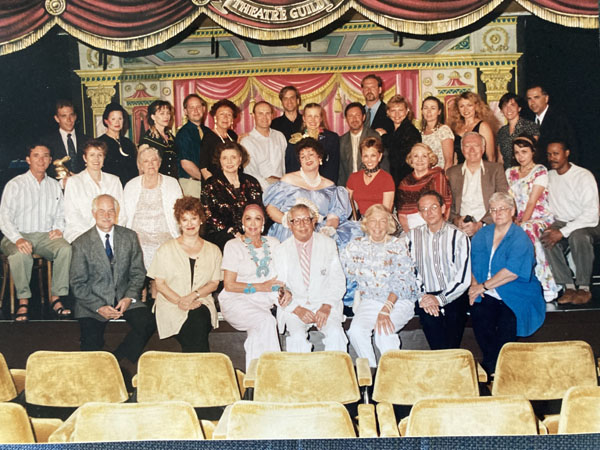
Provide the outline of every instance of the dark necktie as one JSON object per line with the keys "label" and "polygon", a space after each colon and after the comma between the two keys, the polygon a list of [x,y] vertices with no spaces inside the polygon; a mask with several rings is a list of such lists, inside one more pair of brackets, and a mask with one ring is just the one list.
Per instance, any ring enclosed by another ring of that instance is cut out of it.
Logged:
{"label": "dark necktie", "polygon": [[70,167],[74,168],[74,164],[76,157],[76,151],[72,136],[70,132],[68,135],[67,133],[67,143],[68,155],[73,163]]}
{"label": "dark necktie", "polygon": [[538,126],[539,126],[541,125],[540,120],[537,116],[535,120],[535,121]]}
{"label": "dark necktie", "polygon": [[366,115],[365,122],[370,128],[372,120],[371,119],[371,109],[372,108],[368,107],[366,109]]}
{"label": "dark necktie", "polygon": [[107,233],[105,236],[106,238],[105,244],[105,248],[106,254],[110,262],[112,262],[113,256],[113,251],[110,242],[110,234]]}

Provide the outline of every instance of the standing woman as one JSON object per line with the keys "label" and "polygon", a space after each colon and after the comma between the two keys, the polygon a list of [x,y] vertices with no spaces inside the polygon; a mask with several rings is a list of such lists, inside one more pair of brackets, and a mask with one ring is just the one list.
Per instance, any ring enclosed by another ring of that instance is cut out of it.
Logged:
{"label": "standing woman", "polygon": [[160,173],[174,178],[178,178],[178,158],[173,135],[171,130],[172,108],[171,104],[167,101],[161,100],[156,100],[150,104],[148,108],[147,119],[150,127],[139,142],[139,146],[146,144],[159,150],[162,162],[159,171]]}
{"label": "standing woman", "polygon": [[536,148],[533,137],[521,135],[513,141],[514,157],[519,165],[506,170],[506,175],[509,186],[509,194],[515,199],[517,211],[516,222],[527,234],[534,245],[536,260],[535,273],[543,288],[545,301],[550,302],[557,297],[559,288],[556,284],[540,238],[545,229],[555,221],[549,209],[548,188],[548,171],[543,165],[534,163]]}
{"label": "standing woman", "polygon": [[321,145],[324,151],[324,155],[319,172],[322,176],[332,181],[337,185],[339,174],[340,148],[339,135],[336,133],[327,129],[323,110],[320,104],[314,103],[310,103],[305,106],[303,113],[303,127],[301,132],[293,134],[289,142],[286,152],[285,159],[286,173],[294,172],[300,170],[300,164],[296,155],[295,146],[301,139],[310,137],[318,141]]}
{"label": "standing woman", "polygon": [[204,219],[204,212],[199,200],[193,197],[183,197],[175,202],[174,212],[175,218],[181,230],[181,235],[164,243],[158,250],[146,276],[155,279],[158,295],[154,306],[159,337],[163,339],[174,336],[180,344],[183,352],[210,352],[208,338],[210,330],[218,327],[218,318],[212,294],[216,290],[221,279],[221,253],[217,247],[199,236],[200,227]]}
{"label": "standing woman", "polygon": [[539,134],[539,126],[533,122],[520,117],[522,99],[515,94],[511,93],[506,93],[500,98],[499,107],[501,111],[508,123],[500,128],[497,133],[498,161],[503,163],[505,169],[510,169],[513,161],[513,139],[524,134],[532,137],[537,141]]}
{"label": "standing woman", "polygon": [[437,97],[429,96],[423,101],[421,109],[422,114],[421,127],[421,132],[422,142],[430,147],[438,159],[437,166],[441,168],[445,171],[454,164],[454,135],[450,127],[444,124],[445,120],[444,113],[444,105]]}
{"label": "standing woman", "polygon": [[273,265],[272,255],[279,243],[275,237],[261,236],[264,229],[265,215],[263,208],[255,203],[248,203],[245,208],[242,217],[242,235],[227,242],[224,251],[222,265],[224,273],[224,288],[219,295],[220,308],[225,320],[236,329],[247,332],[247,338],[244,344],[246,356],[246,370],[252,360],[257,358],[263,353],[269,351],[280,351],[280,347],[276,321],[270,309],[277,303],[280,288],[283,284],[277,282],[275,269]]}
{"label": "standing woman", "polygon": [[242,214],[246,205],[250,203],[262,203],[262,189],[258,180],[250,175],[243,173],[243,167],[248,161],[248,153],[243,147],[235,142],[225,142],[216,146],[213,162],[220,167],[205,184],[201,193],[202,204],[206,207],[207,213],[205,236],[207,240],[217,245],[220,249],[224,249],[225,245],[230,239],[242,236]]}
{"label": "standing woman", "polygon": [[103,167],[105,172],[115,175],[120,179],[123,186],[134,177],[138,175],[136,160],[136,148],[134,144],[131,140],[124,136],[125,131],[128,127],[128,115],[121,105],[115,103],[111,103],[105,107],[103,115],[103,123],[107,128],[105,133],[97,139],[106,143],[107,148]]}
{"label": "standing woman", "polygon": [[455,96],[455,101],[449,104],[449,124],[455,135],[454,144],[454,148],[459,163],[464,162],[464,157],[461,150],[461,140],[465,133],[473,131],[478,133],[485,138],[485,156],[487,160],[493,162],[497,160],[494,133],[492,126],[496,122],[492,112],[487,104],[482,100],[478,94],[471,92],[464,92]]}
{"label": "standing woman", "polygon": [[[235,120],[239,114],[239,108],[232,102],[226,99],[222,99],[215,103],[211,108],[209,114],[213,117],[214,123],[213,128],[205,133],[202,141],[199,168],[204,174],[207,170],[209,175],[205,179],[210,178],[219,167],[218,163],[214,163],[214,153],[218,145],[231,142],[236,143],[238,140],[238,136],[232,128]],[[206,171],[201,170],[206,168]]]}
{"label": "standing woman", "polygon": [[394,124],[394,131],[388,134],[384,128],[376,129],[382,136],[384,147],[389,151],[390,171],[396,187],[404,177],[410,173],[411,169],[406,162],[406,157],[414,144],[421,142],[421,136],[419,132],[412,123],[412,114],[407,100],[400,95],[396,95],[391,98],[387,104],[387,114]]}

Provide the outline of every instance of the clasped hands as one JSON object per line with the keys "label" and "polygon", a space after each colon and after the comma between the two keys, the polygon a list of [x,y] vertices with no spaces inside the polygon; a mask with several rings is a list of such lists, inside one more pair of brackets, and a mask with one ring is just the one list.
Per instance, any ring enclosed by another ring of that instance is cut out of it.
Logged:
{"label": "clasped hands", "polygon": [[122,317],[124,313],[129,307],[133,299],[125,297],[120,300],[115,307],[109,305],[105,305],[99,308],[98,308],[97,312],[104,318],[109,320],[118,319]]}
{"label": "clasped hands", "polygon": [[308,324],[315,323],[318,329],[322,329],[326,324],[331,311],[331,305],[327,304],[323,304],[315,313],[310,310],[301,306],[297,306],[294,310],[293,313],[297,315],[304,323]]}

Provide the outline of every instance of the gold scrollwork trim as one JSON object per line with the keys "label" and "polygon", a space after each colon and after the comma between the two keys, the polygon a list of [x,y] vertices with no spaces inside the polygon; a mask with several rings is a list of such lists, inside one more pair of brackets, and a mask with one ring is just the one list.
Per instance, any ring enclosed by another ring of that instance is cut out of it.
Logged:
{"label": "gold scrollwork trim", "polygon": [[541,7],[528,0],[516,0],[517,3],[533,14],[538,17],[556,24],[571,27],[593,29],[599,28],[600,21],[598,15],[590,16],[578,15],[563,13],[552,9]]}
{"label": "gold scrollwork trim", "polygon": [[66,8],[66,4],[65,0],[45,0],[45,8],[46,10],[50,15],[57,16],[61,15],[65,10]]}

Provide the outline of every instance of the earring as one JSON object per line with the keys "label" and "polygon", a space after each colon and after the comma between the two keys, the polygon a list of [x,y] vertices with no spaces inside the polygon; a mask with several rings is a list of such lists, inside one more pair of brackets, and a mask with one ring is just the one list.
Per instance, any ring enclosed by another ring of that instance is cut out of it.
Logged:
{"label": "earring", "polygon": [[264,231],[264,225],[262,225],[261,230],[261,235]]}
{"label": "earring", "polygon": [[320,165],[321,165],[322,167],[323,163],[322,159],[318,160],[320,161],[319,164]]}
{"label": "earring", "polygon": [[246,226],[242,225],[242,230],[245,234],[245,227]]}

